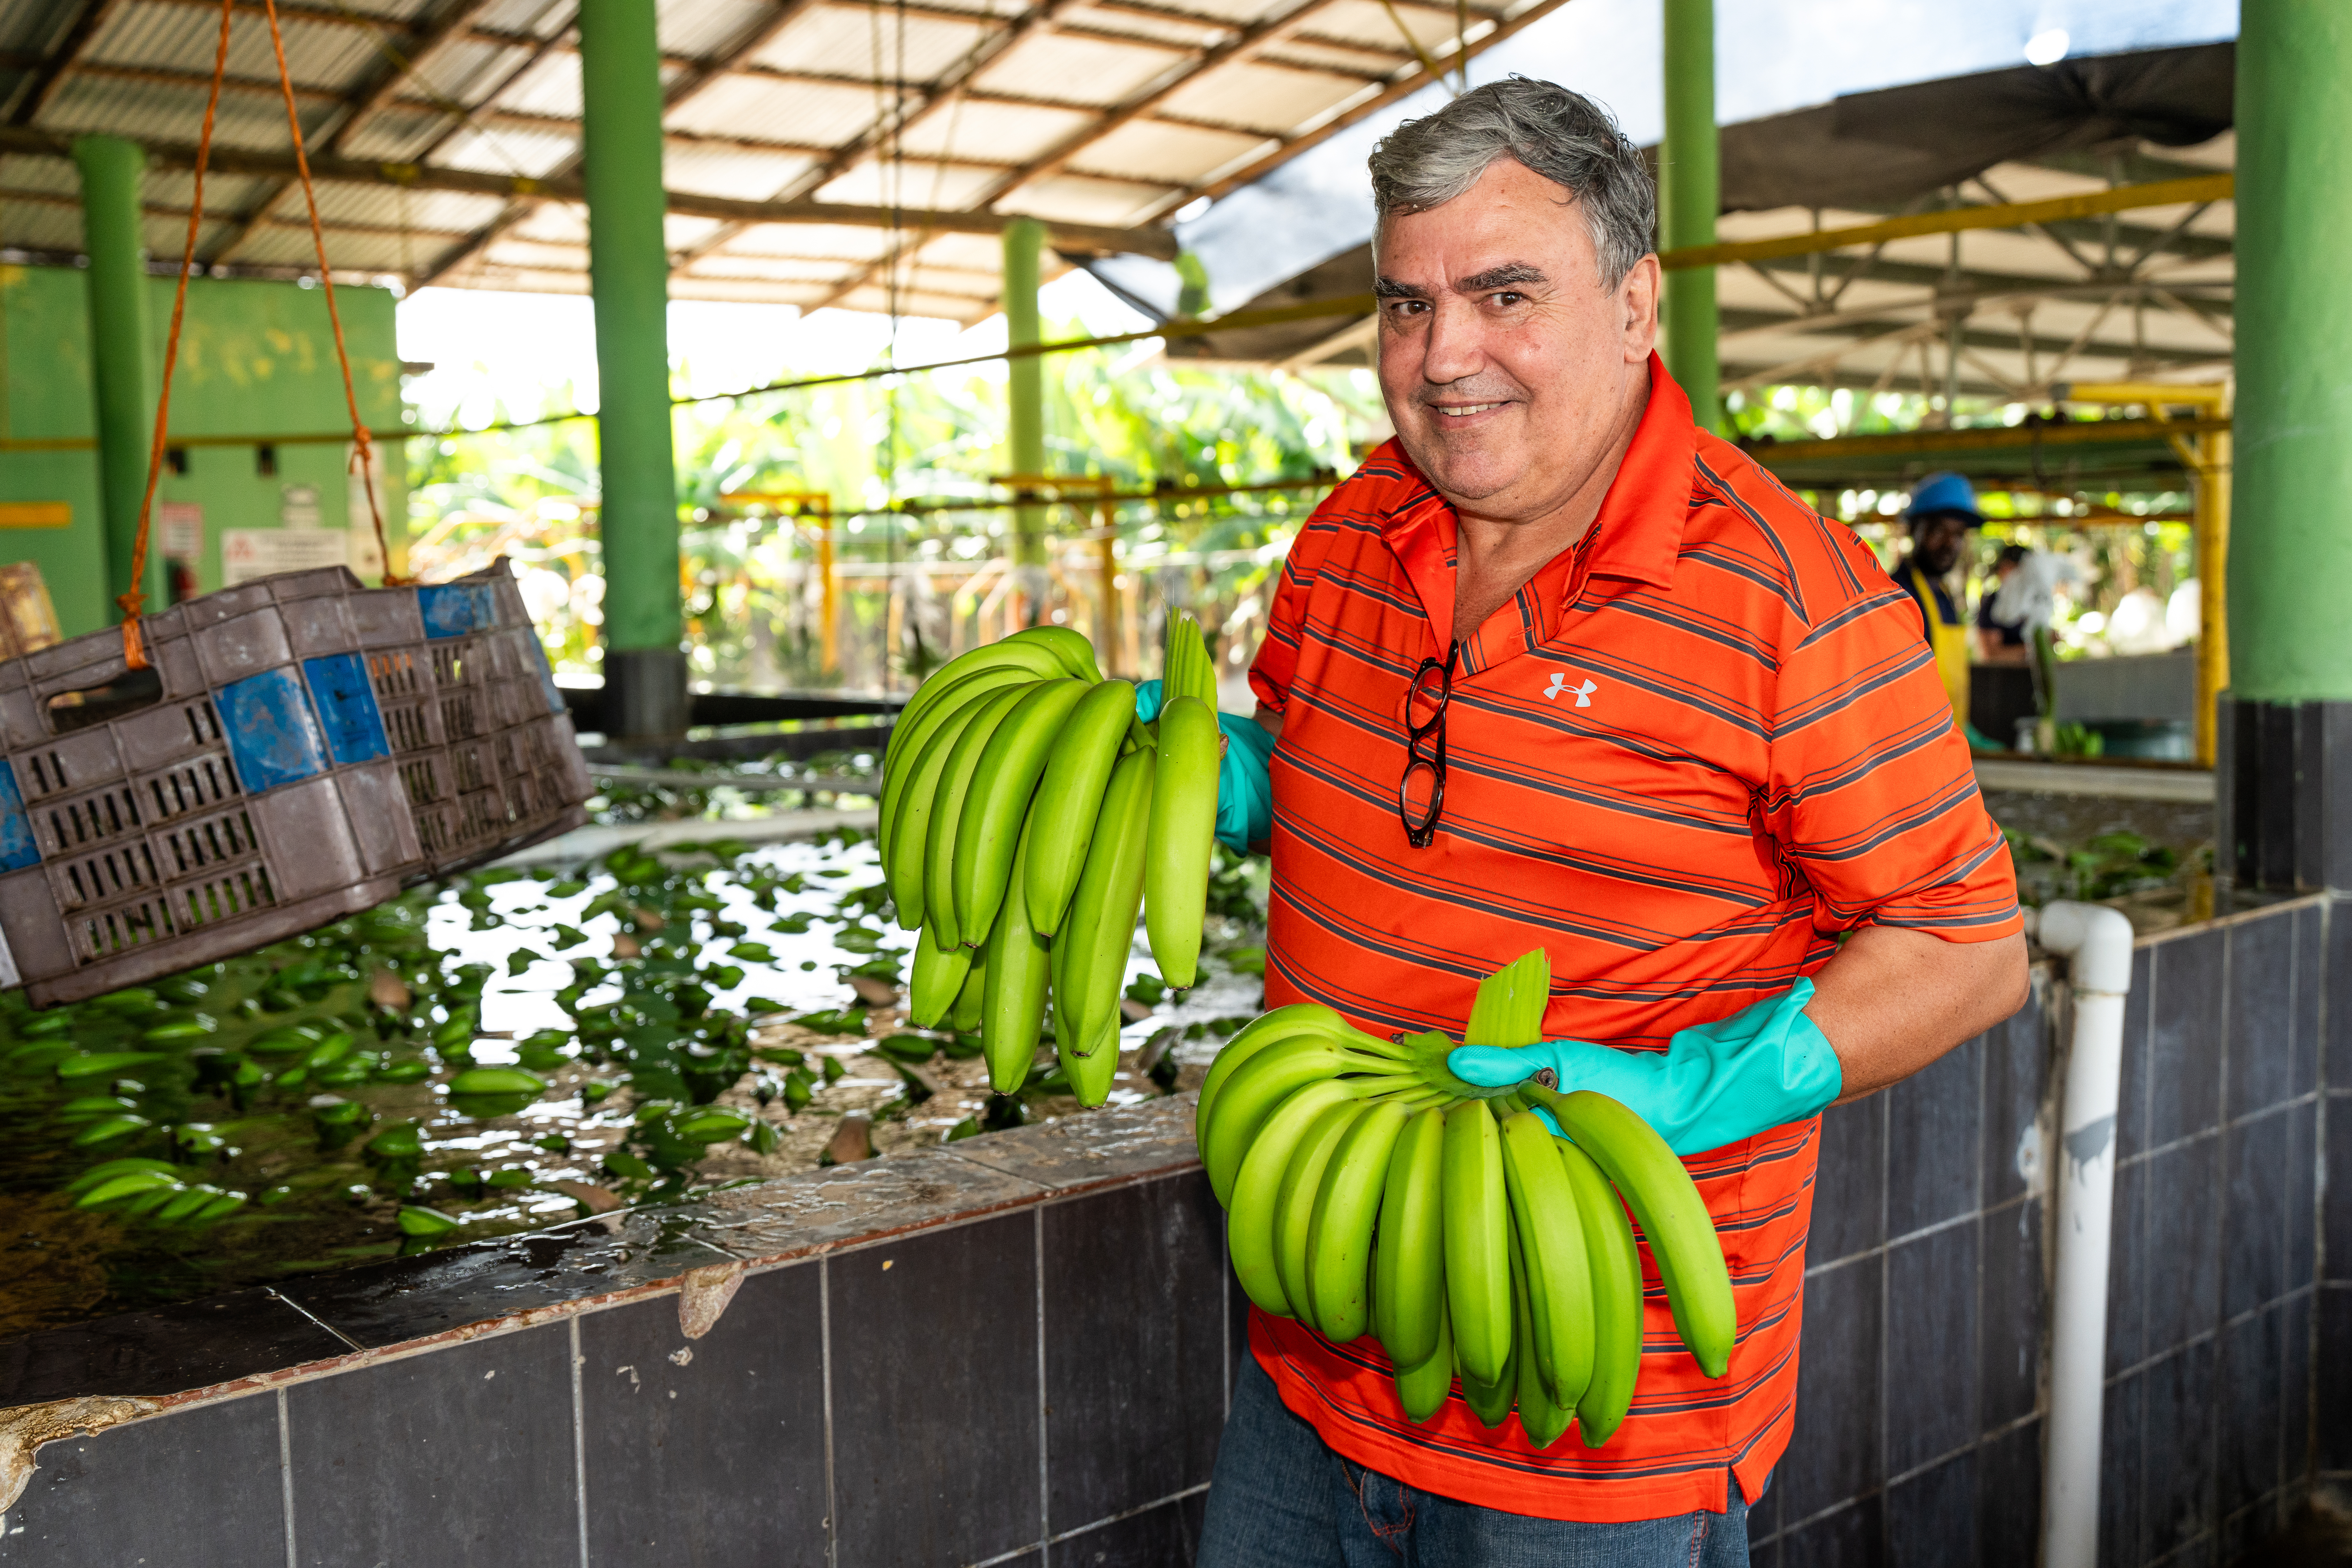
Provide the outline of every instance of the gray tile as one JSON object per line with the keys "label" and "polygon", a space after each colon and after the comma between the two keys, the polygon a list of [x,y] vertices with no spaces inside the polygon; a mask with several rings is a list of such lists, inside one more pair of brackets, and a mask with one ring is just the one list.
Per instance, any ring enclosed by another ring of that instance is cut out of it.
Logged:
{"label": "gray tile", "polygon": [[1872,1494],[1855,1505],[1788,1531],[1781,1541],[1782,1561],[1790,1568],[1880,1568],[1886,1563],[1881,1494]]}
{"label": "gray tile", "polygon": [[202,1388],[350,1353],[350,1347],[265,1289],[252,1289],[152,1310],[107,1317],[0,1342],[0,1408],[85,1395],[162,1395]]}
{"label": "gray tile", "polygon": [[[2333,1281],[2352,1281],[2352,1178],[2327,1183],[2322,1224],[2326,1278]],[[2352,1092],[2331,1092],[2325,1105],[2325,1137],[2327,1171],[2340,1173],[2352,1172]],[[2347,1010],[2352,1010],[2352,990],[2347,990]],[[2352,926],[2352,911],[2347,911],[2346,925]]]}
{"label": "gray tile", "polygon": [[2323,1472],[2352,1471],[2352,1353],[2346,1353],[2352,1345],[2352,1288],[2325,1287],[2317,1293],[2318,1342],[2323,1352],[2317,1356],[2315,1386],[2315,1468]]}
{"label": "gray tile", "polygon": [[2153,1049],[2151,1014],[2156,973],[2164,947],[2143,947],[2135,951],[2129,991],[2126,999],[2119,1086],[2118,1127],[2118,1159],[2126,1159],[2147,1149],[2149,1063]]}
{"label": "gray tile", "polygon": [[1978,1524],[1979,1562],[1990,1565],[2033,1563],[2038,1554],[2042,1473],[2040,1422],[2031,1422],[1989,1440],[1979,1448]]}
{"label": "gray tile", "polygon": [[2321,1174],[2315,1149],[2319,1104],[2308,1100],[2287,1109],[2288,1132],[2284,1176],[2286,1191],[2284,1289],[2294,1291],[2312,1282],[2316,1268],[2315,1215]]}
{"label": "gray tile", "polygon": [[1887,1230],[1889,1240],[1958,1216],[1979,1207],[1984,1037],[1964,1043],[1923,1070],[1887,1089]]}
{"label": "gray tile", "polygon": [[568,1324],[559,1323],[459,1343],[296,1385],[287,1391],[298,1563],[304,1568],[370,1568],[389,1562],[432,1563],[436,1568],[578,1568],[579,1543]]}
{"label": "gray tile", "polygon": [[2110,1383],[2105,1392],[2102,1432],[2098,1555],[2099,1568],[2140,1568],[2145,1559],[2141,1499],[2144,1479],[2145,1374],[2137,1373]]}
{"label": "gray tile", "polygon": [[2051,1047],[2047,1026],[2036,994],[2017,1015],[1985,1037],[1983,1173],[1983,1202],[1990,1206],[2026,1194],[2031,1184],[2021,1164],[2021,1149],[2031,1149],[2032,1157],[2046,1165],[2047,1152],[2040,1148],[2040,1120],[2049,1082]]}
{"label": "gray tile", "polygon": [[829,1263],[836,1559],[839,1568],[944,1568],[994,1556],[1040,1538],[1037,1221],[1027,1212],[909,1235],[832,1257]]}
{"label": "gray tile", "polygon": [[1781,1508],[1784,1519],[1803,1519],[1875,1489],[1883,1476],[1880,1450],[1883,1254],[1874,1254],[1812,1275],[1806,1279],[1797,1405],[1791,1446],[1776,1471],[1775,1486],[1788,1489]]}
{"label": "gray tile", "polygon": [[1981,1223],[1981,1284],[1979,1325],[1981,1366],[1979,1430],[1991,1433],[2034,1412],[2037,1407],[2039,1366],[2047,1319],[2047,1291],[2043,1269],[2043,1206],[2037,1198],[1986,1214]]}
{"label": "gray tile", "polygon": [[2291,1095],[2310,1094],[2317,1083],[2320,1026],[2323,1014],[2326,906],[2316,905],[2297,911],[2294,918],[2294,989]]}
{"label": "gray tile", "polygon": [[665,1296],[583,1316],[579,1325],[588,1562],[604,1568],[646,1562],[676,1568],[715,1568],[740,1563],[822,1565],[827,1559],[820,1267],[807,1261],[745,1278],[715,1325],[701,1339],[688,1341],[680,1330],[677,1297]]}
{"label": "gray tile", "polygon": [[[2314,1295],[2303,1292],[2282,1304],[2282,1474],[2292,1486],[2307,1481],[2312,1450],[2312,1423],[2315,1401],[2311,1338]],[[2344,1360],[2344,1341],[2330,1347],[2334,1360]]]}
{"label": "gray tile", "polygon": [[2276,1306],[2228,1325],[2221,1332],[2216,1387],[2220,1390],[2217,1469],[2217,1509],[2224,1517],[2241,1510],[2273,1490],[2280,1483],[2284,1313]]}
{"label": "gray tile", "polygon": [[1890,1568],[1973,1568],[1983,1560],[1978,1539],[1978,1460],[1975,1452],[1968,1452],[1888,1487],[1885,1507]]}
{"label": "gray tile", "polygon": [[2292,1108],[2281,1108],[2224,1130],[2223,1138],[2227,1185],[2225,1219],[2222,1232],[2221,1317],[2234,1318],[2282,1295],[2286,1288],[2286,1238],[2292,1177],[2287,1163],[2291,1152]]}
{"label": "gray tile", "polygon": [[1979,1239],[1977,1224],[1966,1221],[1888,1247],[1885,1375],[1888,1389],[1901,1394],[1885,1401],[1885,1475],[1900,1475],[1974,1441],[1979,1434],[1979,1349],[1977,1333]]}
{"label": "gray tile", "polygon": [[1224,1417],[1225,1318],[1220,1215],[1203,1173],[1196,1172],[1050,1204],[1043,1210],[1048,1521],[1055,1532],[1137,1507],[1209,1480]]}
{"label": "gray tile", "polygon": [[2218,1326],[2221,1239],[2219,1233],[2221,1191],[2221,1139],[2210,1135],[2152,1154],[2147,1162],[2147,1313],[2143,1357],[2158,1356]]}
{"label": "gray tile", "polygon": [[2221,1105],[2221,1074],[2223,1020],[2224,927],[2164,942],[2159,948],[2151,991],[2150,1103],[2146,1138],[2148,1148],[2158,1148],[2217,1124]]}
{"label": "gray tile", "polygon": [[1191,1568],[1200,1538],[1201,1508],[1206,1493],[1199,1493],[1094,1527],[1067,1540],[1056,1541],[1051,1548],[1051,1559],[1057,1568]]}
{"label": "gray tile", "polygon": [[2225,929],[2230,951],[2227,968],[2228,1028],[2226,1118],[2241,1117],[2284,1101],[2293,1093],[2294,1042],[2294,910],[2242,921]]}
{"label": "gray tile", "polygon": [[1807,1257],[1809,1267],[1819,1267],[1879,1245],[1885,1240],[1885,1133],[1888,1095],[1878,1094],[1850,1104],[1832,1108],[1822,1113]]}
{"label": "gray tile", "polygon": [[2352,900],[2336,899],[2327,903],[2324,938],[2325,971],[2322,983],[2323,1036],[2323,1076],[2328,1084],[2338,1089],[2352,1088],[2352,910],[2346,907]]}
{"label": "gray tile", "polygon": [[707,1203],[710,1218],[696,1230],[740,1258],[758,1261],[809,1255],[827,1244],[863,1241],[1034,1204],[1046,1190],[1028,1180],[936,1150],[895,1154],[714,1194]]}
{"label": "gray tile", "polygon": [[1189,1093],[1122,1107],[1106,1107],[1081,1117],[1066,1117],[961,1141],[945,1152],[957,1158],[985,1165],[1055,1191],[1070,1191],[1118,1180],[1174,1173],[1199,1163],[1193,1128],[1195,1094]]}
{"label": "gray tile", "polygon": [[2160,1559],[2217,1527],[2214,1413],[2216,1358],[2213,1341],[2209,1338],[2153,1363],[2146,1372],[2147,1413],[2142,1505],[2145,1554]]}
{"label": "gray tile", "polygon": [[2149,1258],[2147,1220],[2147,1161],[2142,1160],[2118,1165],[2114,1190],[2109,1267],[2105,1374],[2111,1377],[2143,1359],[2146,1342],[2147,1289]]}
{"label": "gray tile", "polygon": [[284,1510],[280,1482],[277,1400],[267,1394],[191,1408],[41,1447],[28,1485],[0,1527],[0,1563],[35,1568],[105,1568],[142,1563],[171,1564],[175,1568],[285,1568]]}

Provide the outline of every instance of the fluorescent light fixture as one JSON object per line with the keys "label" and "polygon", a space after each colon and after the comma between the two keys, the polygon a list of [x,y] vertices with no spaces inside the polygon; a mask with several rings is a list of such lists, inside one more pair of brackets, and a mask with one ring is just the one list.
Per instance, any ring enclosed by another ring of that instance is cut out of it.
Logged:
{"label": "fluorescent light fixture", "polygon": [[2038,33],[2028,40],[2024,47],[2024,55],[2029,63],[2038,67],[2052,65],[2065,58],[2070,43],[2069,34],[2064,28],[2050,28]]}

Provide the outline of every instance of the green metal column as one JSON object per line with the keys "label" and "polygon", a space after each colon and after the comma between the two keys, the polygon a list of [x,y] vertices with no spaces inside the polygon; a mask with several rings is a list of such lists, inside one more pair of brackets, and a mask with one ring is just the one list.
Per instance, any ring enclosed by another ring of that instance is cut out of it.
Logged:
{"label": "green metal column", "polygon": [[683,734],[688,713],[666,322],[668,261],[664,231],[662,98],[654,0],[583,0],[578,12],[583,109],[583,182],[590,216],[590,256],[600,387],[601,536],[604,565],[604,728],[617,738],[649,740]]}
{"label": "green metal column", "polygon": [[[1036,220],[1024,218],[1010,223],[1003,233],[1003,300],[1010,347],[1032,346],[1043,340],[1038,296],[1045,227]],[[1008,363],[1008,466],[1015,481],[1043,476],[1045,468],[1043,358],[1034,355],[1012,359]],[[1024,603],[1020,618],[1032,625],[1039,618],[1045,592],[1045,509],[1035,506],[1016,508],[1013,559]]]}
{"label": "green metal column", "polygon": [[[1718,146],[1716,115],[1714,0],[1664,0],[1664,132],[1660,155],[1660,247],[1667,250],[1715,244],[1719,196]],[[1719,426],[1717,280],[1714,268],[1697,268],[1667,274],[1663,302],[1664,357],[1670,372],[1690,398],[1696,422],[1705,429]]]}
{"label": "green metal column", "polygon": [[2245,0],[2237,50],[2235,495],[2226,570],[2231,696],[2272,703],[2352,700],[2352,641],[2344,635],[2345,605],[2352,601],[2352,529],[2346,526],[2352,479],[2352,295],[2342,286],[2346,258],[2352,255],[2352,8],[2336,0]]}
{"label": "green metal column", "polygon": [[[82,185],[89,315],[109,599],[131,587],[131,563],[150,457],[156,395],[140,203],[145,153],[137,143],[111,136],[78,138],[71,148]],[[163,559],[159,548],[151,548],[142,590],[148,610],[158,610],[169,604]]]}

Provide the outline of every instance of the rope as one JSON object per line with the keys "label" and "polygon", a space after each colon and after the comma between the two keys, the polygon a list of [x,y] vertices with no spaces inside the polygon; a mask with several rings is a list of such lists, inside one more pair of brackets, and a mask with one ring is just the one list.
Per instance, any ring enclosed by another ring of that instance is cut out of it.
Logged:
{"label": "rope", "polygon": [[[265,8],[282,89],[298,171],[305,196],[321,287],[331,325],[347,407],[353,431],[353,449],[351,466],[362,475],[386,586],[410,581],[393,574],[383,527],[381,503],[374,483],[372,437],[358,410],[342,323],[340,319],[301,125],[299,121],[275,0],[265,0]],[[215,73],[215,89],[225,63],[225,42],[223,62]]]}
{"label": "rope", "polygon": [[149,544],[152,507],[165,456],[170,401],[189,279],[196,251],[204,208],[204,184],[230,41],[234,0],[222,0],[220,26],[214,73],[203,121],[194,175],[194,191],[182,265],[179,271],[151,446],[150,463],[139,512],[128,590],[116,600],[124,616],[122,633],[125,666],[131,670],[149,668],[139,624],[144,605],[143,584]]}

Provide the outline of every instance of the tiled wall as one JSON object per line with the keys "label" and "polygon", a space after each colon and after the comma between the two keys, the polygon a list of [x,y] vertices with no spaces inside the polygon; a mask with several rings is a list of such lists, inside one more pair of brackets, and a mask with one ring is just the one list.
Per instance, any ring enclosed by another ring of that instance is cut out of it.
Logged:
{"label": "tiled wall", "polygon": [[[2101,1555],[2104,1565],[2227,1564],[2276,1525],[2311,1487],[2318,1061],[2326,963],[2352,967],[2352,921],[2311,899],[2144,942],[2137,953],[2124,1049],[2103,1456]],[[2039,1531],[2049,1237],[2045,1200],[2061,1058],[2052,987],[2038,975],[2033,1005],[1895,1089],[1825,1116],[1810,1246],[1797,1436],[1751,1526],[1758,1562],[1770,1568],[2032,1563]],[[2341,1320],[2323,1330],[2339,1368],[2352,1351],[2352,1270],[2337,1264],[2344,1285],[2325,1299]],[[2336,1457],[2320,1464],[2352,1468],[2352,1375],[2336,1371]],[[2338,1083],[2352,1086],[2352,1037],[2335,1047]],[[2339,1197],[2331,1221],[2352,1251],[2352,1211]],[[2336,1121],[2340,1171],[2352,1162],[2343,1113]]]}

